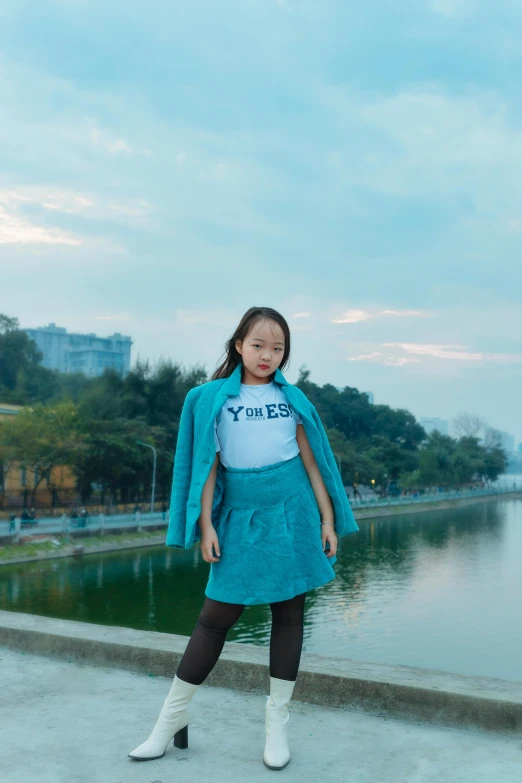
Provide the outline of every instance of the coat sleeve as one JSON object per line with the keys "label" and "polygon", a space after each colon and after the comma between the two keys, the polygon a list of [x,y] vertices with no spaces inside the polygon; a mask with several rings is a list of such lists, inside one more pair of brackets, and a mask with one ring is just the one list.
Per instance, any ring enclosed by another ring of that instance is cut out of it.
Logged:
{"label": "coat sleeve", "polygon": [[187,505],[191,480],[194,436],[194,423],[192,390],[189,390],[185,398],[180,418],[173,469],[173,476],[169,514],[169,521],[167,530],[166,545],[179,548],[186,548],[187,532]]}
{"label": "coat sleeve", "polygon": [[337,511],[335,519],[335,528],[338,536],[343,536],[355,532],[359,530],[339,471],[338,464],[332,449],[322,421],[314,405],[309,401],[310,408],[313,419],[320,434],[323,453],[333,478],[340,502],[340,506],[335,510]]}

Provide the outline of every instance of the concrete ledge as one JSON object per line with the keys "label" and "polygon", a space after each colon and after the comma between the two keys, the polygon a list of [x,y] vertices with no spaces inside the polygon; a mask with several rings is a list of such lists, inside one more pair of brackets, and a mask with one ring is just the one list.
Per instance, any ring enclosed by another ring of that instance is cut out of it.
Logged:
{"label": "concrete ledge", "polygon": [[[303,653],[293,699],[329,707],[350,708],[381,716],[397,717],[453,727],[508,732],[522,731],[522,683],[505,681],[500,679],[462,675],[406,666],[388,665]],[[4,647],[102,666],[107,666],[172,678],[188,642],[187,636],[137,630],[50,618],[0,610],[0,645]],[[218,662],[204,684],[231,688],[237,691],[265,692],[269,682],[268,649],[254,645],[226,642]]]}

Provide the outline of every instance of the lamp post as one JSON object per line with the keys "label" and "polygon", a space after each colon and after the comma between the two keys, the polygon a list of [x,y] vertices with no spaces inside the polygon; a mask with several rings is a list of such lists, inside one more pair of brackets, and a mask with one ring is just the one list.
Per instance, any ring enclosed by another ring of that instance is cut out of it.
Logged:
{"label": "lamp post", "polygon": [[152,490],[151,503],[151,514],[153,513],[154,509],[155,490],[156,480],[156,466],[157,456],[156,449],[151,445],[136,439],[136,443],[138,444],[152,449],[154,455],[153,464]]}

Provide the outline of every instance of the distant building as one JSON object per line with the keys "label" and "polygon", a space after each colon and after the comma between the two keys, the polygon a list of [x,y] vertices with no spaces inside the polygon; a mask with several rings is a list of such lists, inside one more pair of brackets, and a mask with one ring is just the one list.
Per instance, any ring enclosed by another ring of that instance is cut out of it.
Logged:
{"label": "distant building", "polygon": [[509,453],[515,451],[515,439],[513,435],[505,431],[499,431],[501,442],[501,447]]}
{"label": "distant building", "polygon": [[501,431],[501,435],[502,441],[501,439],[502,446],[506,451],[511,452],[515,452],[515,440],[514,435],[504,431]]}
{"label": "distant building", "polygon": [[515,439],[513,435],[505,431],[496,430],[496,429],[488,427],[485,434],[486,438],[490,437],[492,435],[497,436],[500,441],[500,445],[506,452],[511,453],[515,453]]}
{"label": "distant building", "polygon": [[86,334],[68,333],[66,328],[50,323],[47,327],[29,328],[23,329],[36,343],[43,356],[42,363],[46,368],[57,370],[64,373],[81,372],[90,377],[101,375],[107,367],[114,368],[125,376],[130,370],[130,353],[132,341],[130,337],[118,333],[105,337],[99,337],[93,333]]}
{"label": "distant building", "polygon": [[428,434],[436,430],[438,430],[441,434],[445,435],[449,435],[449,421],[434,417],[420,417],[419,422]]}

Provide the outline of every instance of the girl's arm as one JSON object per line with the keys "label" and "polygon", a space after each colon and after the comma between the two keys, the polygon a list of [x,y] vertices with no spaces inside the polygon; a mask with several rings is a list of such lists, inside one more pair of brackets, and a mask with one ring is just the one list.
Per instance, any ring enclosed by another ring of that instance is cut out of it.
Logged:
{"label": "girl's arm", "polygon": [[302,459],[313,489],[321,515],[321,521],[334,523],[334,511],[331,499],[324,483],[323,479],[316,462],[314,454],[309,442],[303,424],[298,424],[296,431],[296,439],[298,443]]}
{"label": "girl's arm", "polygon": [[219,458],[219,452],[216,452],[214,461],[208,477],[202,490],[201,503],[201,513],[199,519],[199,523],[202,534],[208,529],[213,527],[212,520],[212,507],[215,489],[217,470]]}

